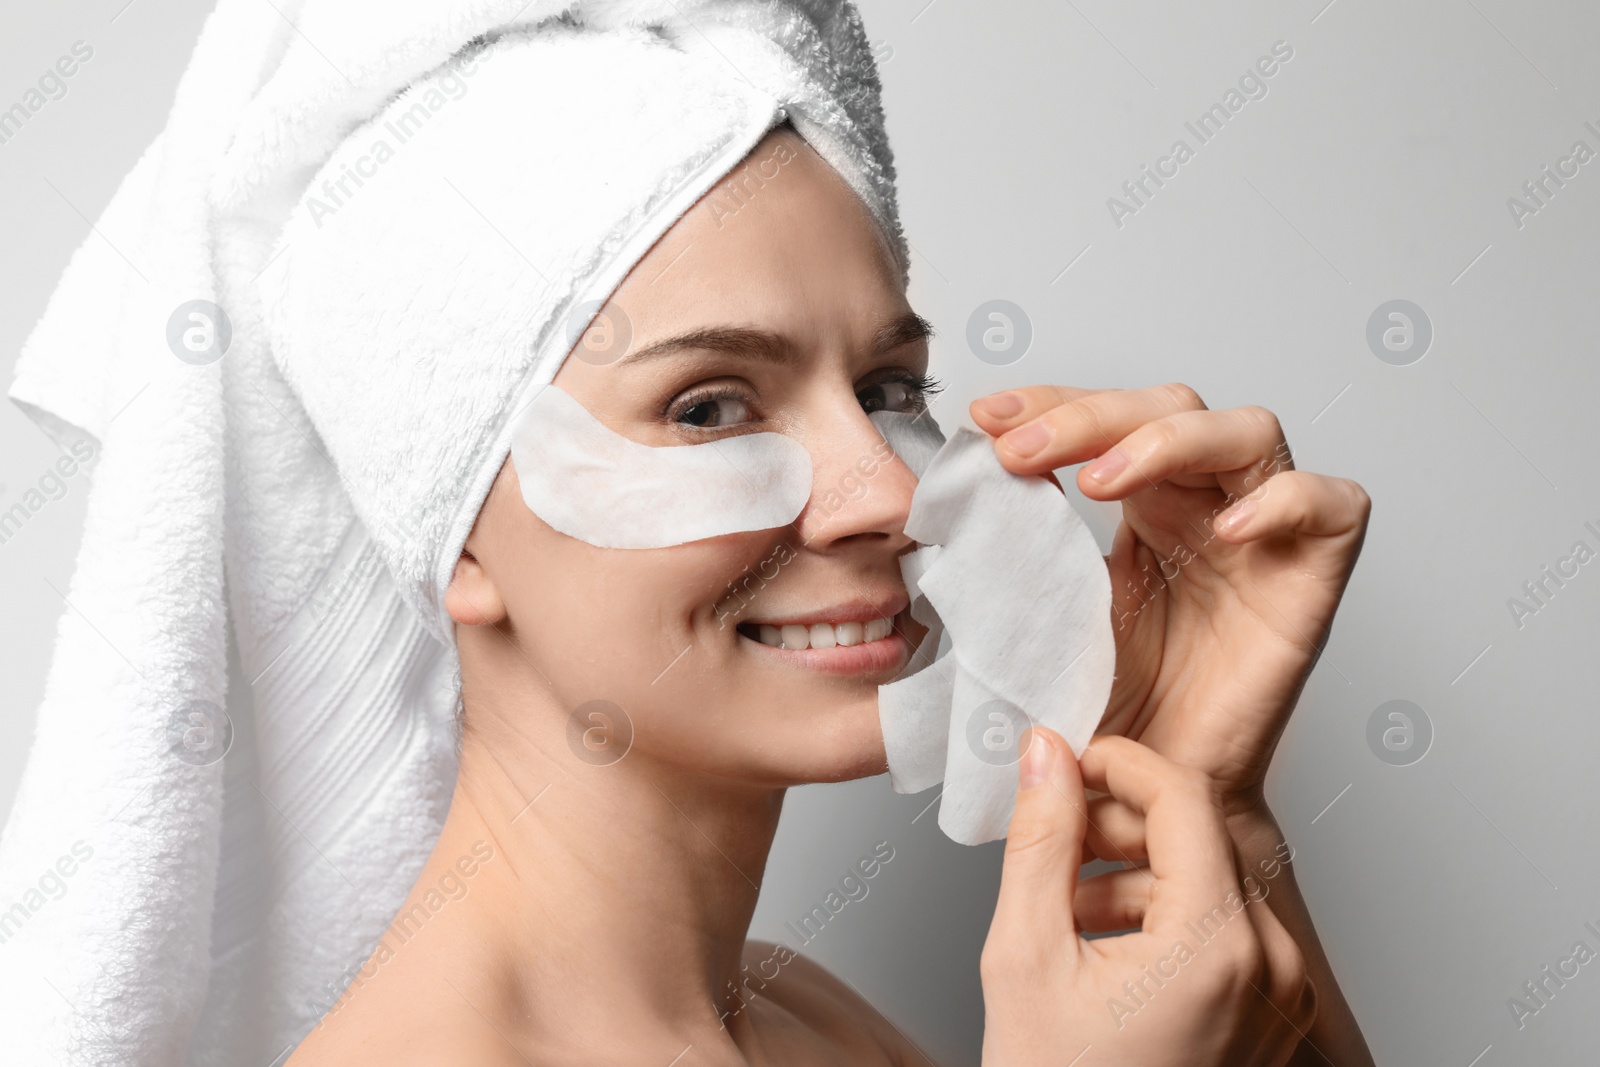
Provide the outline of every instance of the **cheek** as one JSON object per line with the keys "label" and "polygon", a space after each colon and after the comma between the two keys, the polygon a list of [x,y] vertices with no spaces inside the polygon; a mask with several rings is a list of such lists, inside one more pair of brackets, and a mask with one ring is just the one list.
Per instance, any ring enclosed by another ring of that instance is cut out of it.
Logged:
{"label": "cheek", "polygon": [[544,528],[528,567],[505,596],[519,645],[569,707],[597,698],[639,701],[665,691],[652,685],[687,647],[700,668],[724,664],[727,647],[732,646],[742,590],[761,575],[760,567],[780,542],[771,531],[725,536],[668,548],[643,550],[601,549]]}

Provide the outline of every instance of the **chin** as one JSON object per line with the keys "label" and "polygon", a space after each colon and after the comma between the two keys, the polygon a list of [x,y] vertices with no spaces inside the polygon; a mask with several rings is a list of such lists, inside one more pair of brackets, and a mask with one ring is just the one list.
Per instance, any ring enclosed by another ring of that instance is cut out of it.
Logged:
{"label": "chin", "polygon": [[773,687],[765,678],[726,694],[713,704],[701,700],[695,720],[687,721],[667,706],[639,719],[641,751],[688,770],[767,787],[785,788],[802,784],[845,781],[883,774],[887,768],[876,686],[856,685],[841,693],[840,686],[807,684],[808,679],[788,679],[772,699]]}
{"label": "chin", "polygon": [[793,785],[845,781],[875,776],[887,772],[886,757],[875,692],[869,699],[835,709],[825,716],[801,717],[795,721],[799,729],[794,745],[785,755],[784,780]]}

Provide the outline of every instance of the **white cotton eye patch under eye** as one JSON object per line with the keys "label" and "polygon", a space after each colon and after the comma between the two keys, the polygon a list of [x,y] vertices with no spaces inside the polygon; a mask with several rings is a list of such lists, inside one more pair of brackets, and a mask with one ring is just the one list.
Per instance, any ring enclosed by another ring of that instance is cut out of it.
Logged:
{"label": "white cotton eye patch under eye", "polygon": [[599,547],[633,549],[668,547],[715,536],[786,526],[798,516],[811,494],[812,464],[808,450],[798,442],[777,432],[740,435],[692,445],[654,447],[635,442],[606,427],[567,392],[553,385],[543,388],[525,411],[514,434],[511,451],[524,501],[537,516],[560,532]]}
{"label": "white cotton eye patch under eye", "polygon": [[[511,454],[524,501],[538,517],[559,532],[599,547],[629,549],[663,548],[717,536],[784,527],[797,519],[812,494],[813,464],[807,448],[787,435],[769,432],[739,435],[691,445],[653,447],[631,440],[605,426],[568,393],[551,384],[541,390],[521,416],[512,438]],[[868,416],[895,452],[915,471],[925,466],[944,439],[930,417],[878,411]]]}

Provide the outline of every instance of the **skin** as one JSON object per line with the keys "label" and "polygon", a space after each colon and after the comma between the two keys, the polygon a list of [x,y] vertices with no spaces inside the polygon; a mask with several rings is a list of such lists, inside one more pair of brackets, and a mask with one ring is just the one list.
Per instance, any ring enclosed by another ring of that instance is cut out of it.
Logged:
{"label": "skin", "polygon": [[[816,490],[792,526],[651,550],[601,550],[552,530],[524,505],[509,461],[491,487],[445,599],[457,627],[466,711],[459,776],[444,829],[399,918],[360,977],[289,1059],[293,1067],[352,1062],[803,1064],[931,1062],[845,983],[783,947],[745,940],[787,786],[879,774],[886,769],[876,696],[924,633],[906,614],[897,557],[915,547],[902,530],[916,478],[895,458],[876,463],[860,494],[826,495],[861,481],[864,461],[883,454],[868,408],[916,409],[929,354],[882,236],[858,198],[807,144],[780,127],[750,157],[783,163],[733,214],[715,188],[670,229],[614,293],[601,320],[628,323],[631,342],[621,358],[586,337],[555,380],[615,432],[662,447],[755,430],[786,432],[812,452]],[[1118,685],[1109,717],[1130,714],[1152,742],[1096,741],[1079,762],[1046,730],[1028,751],[1001,895],[984,960],[986,1063],[1050,1062],[1067,1041],[1109,1021],[1101,982],[1164,955],[1174,906],[1243,890],[1241,838],[1265,805],[1226,806],[1235,793],[1198,766],[1219,723],[1178,707],[1160,682],[1185,638],[1166,632],[1118,645],[1134,672]],[[1098,1038],[1101,1056],[1122,1043],[1145,1057],[1088,1062],[1282,1064],[1336,986],[1330,977],[1309,997],[1305,961],[1321,951],[1273,907],[1250,903],[1211,952],[1125,1030]],[[756,643],[735,625],[794,618],[843,604],[860,619],[893,613],[897,630],[880,662],[832,673]],[[1076,881],[1076,860],[1097,850],[1149,862],[1139,883]],[[771,332],[781,345],[699,343],[647,356],[662,340],[722,324]],[[1275,741],[1288,710],[1257,695],[1249,711],[1271,721],[1254,732]],[[1146,939],[1087,942],[1077,932],[1144,924]],[[1024,420],[1053,417],[1057,404],[1029,396]],[[1204,1031],[1214,1056],[1183,1042]],[[1163,607],[1163,627],[1190,617]],[[1036,926],[1058,950],[1040,952]],[[1280,875],[1271,900],[1292,891]]]}
{"label": "skin", "polygon": [[[1192,387],[1176,383],[1133,392],[1038,385],[973,401],[971,415],[993,436],[1001,463],[1018,474],[1038,474],[1092,459],[1077,474],[1077,486],[1087,497],[1123,501],[1123,517],[1107,560],[1112,581],[1117,657],[1116,680],[1099,732],[1127,735],[1209,778],[1245,872],[1273,863],[1286,841],[1264,798],[1264,778],[1279,739],[1331,629],[1332,621],[1364,540],[1372,503],[1360,485],[1348,479],[1297,471],[1277,417],[1260,406],[1210,411]],[[1318,1016],[1292,1061],[1296,1064],[1372,1064],[1372,1059],[1326,957],[1288,865],[1267,900],[1304,952],[1311,980],[1319,992]],[[1097,824],[1120,816],[1113,801],[1095,803],[1089,815]]]}
{"label": "skin", "polygon": [[[1264,902],[1267,891],[1258,885],[1242,891],[1234,855],[1211,784],[1203,773],[1179,767],[1139,743],[1118,736],[1097,736],[1076,762],[1060,736],[1042,728],[1031,731],[1019,771],[1018,803],[1007,836],[1001,890],[981,962],[987,1018],[983,1055],[984,1064],[1143,1067],[1172,1064],[1207,1065],[1287,1063],[1316,1014],[1316,999],[1296,943]],[[1078,881],[1084,850],[1103,859],[1148,860],[1146,865]],[[1128,816],[1113,825],[1095,824],[1085,801],[1085,786],[1102,791]],[[1136,932],[1102,940],[1085,940],[1079,932],[1130,929]],[[1064,898],[1075,901],[1071,912],[1058,906]]]}

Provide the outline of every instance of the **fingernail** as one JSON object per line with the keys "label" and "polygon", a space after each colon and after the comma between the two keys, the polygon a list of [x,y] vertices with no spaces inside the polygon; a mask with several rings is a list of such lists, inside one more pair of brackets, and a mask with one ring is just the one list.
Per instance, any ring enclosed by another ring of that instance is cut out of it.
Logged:
{"label": "fingernail", "polygon": [[1257,512],[1257,502],[1250,500],[1242,500],[1237,503],[1218,519],[1217,524],[1223,531],[1232,532],[1243,528]]}
{"label": "fingernail", "polygon": [[1051,747],[1044,737],[1030,730],[1027,736],[1026,747],[1021,759],[1019,769],[1019,787],[1026,789],[1043,783],[1048,777],[1052,758]]}
{"label": "fingernail", "polygon": [[997,419],[1006,419],[1019,414],[1023,409],[1023,399],[1015,392],[1005,391],[976,400],[975,404],[982,413]]}
{"label": "fingernail", "polygon": [[1087,476],[1096,482],[1107,485],[1128,467],[1128,459],[1121,451],[1113,449],[1095,460],[1086,468]]}
{"label": "fingernail", "polygon": [[1041,423],[1033,422],[1003,435],[1002,439],[1013,453],[1024,458],[1036,454],[1047,445],[1051,437],[1050,430]]}

